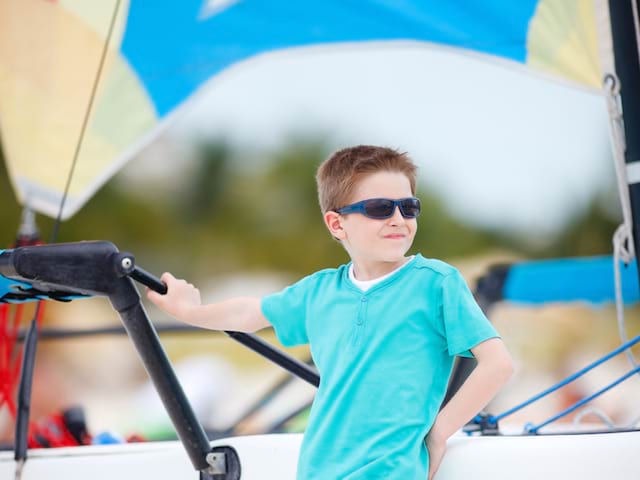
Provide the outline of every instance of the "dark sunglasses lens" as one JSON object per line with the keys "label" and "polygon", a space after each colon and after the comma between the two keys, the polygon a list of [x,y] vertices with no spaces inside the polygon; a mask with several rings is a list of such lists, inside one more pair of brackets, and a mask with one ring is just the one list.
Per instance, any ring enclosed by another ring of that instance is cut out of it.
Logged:
{"label": "dark sunglasses lens", "polygon": [[385,199],[372,199],[364,203],[364,210],[366,215],[372,218],[379,219],[387,218],[391,216],[393,212],[394,204],[392,201]]}
{"label": "dark sunglasses lens", "polygon": [[404,217],[409,218],[416,218],[420,213],[421,208],[419,200],[414,198],[409,198],[401,201],[400,206],[401,212]]}

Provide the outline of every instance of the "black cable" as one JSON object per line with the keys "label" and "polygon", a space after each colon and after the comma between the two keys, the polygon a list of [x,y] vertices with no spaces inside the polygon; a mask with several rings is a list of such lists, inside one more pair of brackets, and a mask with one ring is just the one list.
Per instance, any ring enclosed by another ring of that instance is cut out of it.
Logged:
{"label": "black cable", "polygon": [[[20,478],[22,469],[27,457],[31,391],[36,354],[38,334],[37,323],[37,315],[40,309],[40,302],[39,302],[28,332],[24,346],[22,367],[19,388],[18,405],[16,417],[15,444],[14,457],[17,463],[16,470],[16,478]],[[63,211],[85,134],[100,79],[120,6],[120,0],[117,0],[112,16],[107,36],[105,40],[101,57],[78,140],[74,153],[72,164],[65,187],[58,214],[52,232],[50,243],[54,243],[57,239]]]}
{"label": "black cable", "polygon": [[50,241],[49,243],[55,243],[61,222],[62,215],[75,169],[79,156],[80,150],[82,146],[96,94],[104,65],[115,23],[120,5],[120,0],[117,0],[115,8],[113,12],[107,36],[104,44],[103,49],[87,107],[74,153],[71,168],[68,176],[60,206],[54,225]]}

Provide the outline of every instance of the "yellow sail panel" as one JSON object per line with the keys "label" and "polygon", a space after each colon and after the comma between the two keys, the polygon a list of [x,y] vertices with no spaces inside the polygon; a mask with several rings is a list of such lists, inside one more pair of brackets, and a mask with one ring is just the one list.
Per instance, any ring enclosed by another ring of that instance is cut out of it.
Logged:
{"label": "yellow sail panel", "polygon": [[599,40],[596,28],[596,21],[593,0],[541,0],[538,4],[535,13],[530,22],[527,40],[527,65],[553,75],[563,77],[580,84],[599,89],[602,85],[602,70],[600,65],[598,47]]}
{"label": "yellow sail panel", "polygon": [[153,107],[132,71],[118,52],[128,5],[126,1],[120,3],[116,25],[110,37],[109,50],[102,71],[88,126],[81,140],[81,132],[98,72],[116,1],[86,2],[68,1],[60,3],[40,0],[11,0],[0,2],[0,130],[8,170],[19,201],[51,216],[57,215],[79,141],[80,149],[62,218],[68,218],[83,205],[107,178],[106,172],[114,170],[120,153],[157,122]]}
{"label": "yellow sail panel", "polygon": [[[606,44],[596,33],[592,0],[461,0],[457,2],[413,0],[389,3],[383,8],[374,0],[347,6],[339,0],[228,2],[219,8],[209,8],[203,0],[164,1],[90,0],[0,0],[0,132],[11,178],[20,201],[51,215],[56,216],[79,144],[79,152],[62,218],[70,216],[145,142],[151,139],[211,78],[236,63],[274,51],[325,44],[354,46],[358,43],[414,40],[447,47],[448,51],[477,51],[487,58],[496,57],[509,60],[515,66],[526,64],[549,73],[551,78],[570,78],[579,85],[600,88],[602,75],[596,48]],[[110,45],[85,133],[81,133],[106,42]],[[115,27],[111,29],[113,14],[117,13]],[[607,0],[593,0],[604,5]]]}

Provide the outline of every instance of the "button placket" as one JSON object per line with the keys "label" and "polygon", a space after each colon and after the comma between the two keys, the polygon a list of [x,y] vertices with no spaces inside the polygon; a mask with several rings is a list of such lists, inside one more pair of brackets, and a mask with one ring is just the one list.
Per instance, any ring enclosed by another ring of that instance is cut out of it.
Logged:
{"label": "button placket", "polygon": [[368,301],[368,297],[365,295],[360,298],[360,303],[355,321],[353,339],[353,346],[356,346],[360,344],[365,321],[367,312]]}

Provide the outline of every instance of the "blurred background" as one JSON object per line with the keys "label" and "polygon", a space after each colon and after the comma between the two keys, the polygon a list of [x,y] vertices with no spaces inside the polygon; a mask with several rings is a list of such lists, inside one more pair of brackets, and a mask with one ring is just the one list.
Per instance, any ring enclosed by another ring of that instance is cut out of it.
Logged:
{"label": "blurred background", "polygon": [[[407,151],[420,167],[418,194],[424,206],[412,252],[442,259],[460,268],[471,287],[490,265],[517,260],[612,254],[611,237],[621,217],[608,141],[604,100],[597,95],[515,70],[471,59],[421,62],[420,55],[435,55],[410,49],[401,52],[310,54],[295,59],[279,56],[224,73],[175,123],[120,170],[74,217],[61,225],[58,241],[111,240],[122,250],[134,253],[138,264],[157,275],[167,270],[198,285],[206,302],[238,295],[262,295],[274,292],[312,272],[349,261],[345,251],[325,232],[317,202],[314,174],[319,163],[338,148],[361,143],[380,144]],[[83,405],[91,432],[110,430],[123,436],[137,431],[148,438],[172,438],[171,428],[129,340],[123,334],[40,341],[38,351],[32,411],[34,421],[70,405]],[[287,374],[219,333],[203,332],[161,336],[201,419],[213,430],[225,432],[243,418],[239,433],[263,432],[312,398],[314,390],[295,379],[260,413],[244,419],[244,413]],[[613,305],[594,308],[585,304],[556,304],[534,308],[503,304],[491,316],[516,360],[517,373],[488,410],[496,414],[545,388],[619,345]],[[627,360],[620,356],[569,387],[509,419],[518,430],[527,422],[540,421],[627,371]],[[95,299],[48,305],[43,327],[90,328],[118,325],[118,317],[105,300]],[[638,378],[632,379],[595,402],[615,423],[626,424],[637,420]],[[13,243],[21,216],[4,164],[0,160],[0,246]],[[445,91],[439,71],[455,69],[462,84]],[[0,439],[11,442],[13,426],[6,411],[0,412]],[[629,337],[640,331],[638,306],[627,309]],[[51,235],[53,220],[38,214],[37,223],[45,240]],[[173,321],[150,305],[149,314],[158,326]],[[309,349],[302,347],[288,351],[306,362]],[[259,334],[277,344],[270,329]],[[287,427],[299,431],[301,423]]]}

